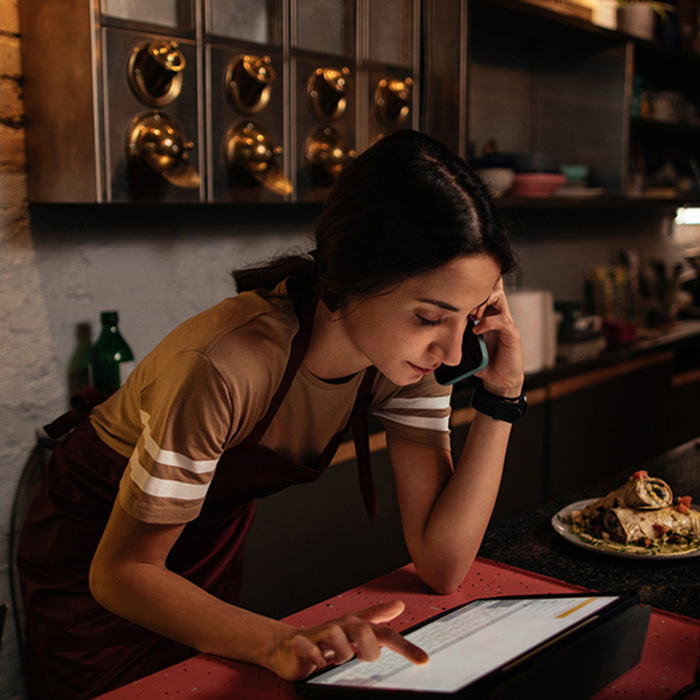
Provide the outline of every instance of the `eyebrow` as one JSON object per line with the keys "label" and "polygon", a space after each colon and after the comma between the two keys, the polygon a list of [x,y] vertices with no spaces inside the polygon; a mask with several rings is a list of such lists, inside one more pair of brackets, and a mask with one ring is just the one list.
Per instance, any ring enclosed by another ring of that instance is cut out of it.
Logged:
{"label": "eyebrow", "polygon": [[443,309],[454,312],[458,312],[460,310],[452,305],[442,301],[433,299],[425,298],[421,298],[417,301],[424,303],[431,304]]}
{"label": "eyebrow", "polygon": [[[431,304],[443,309],[454,312],[459,312],[459,309],[448,303],[443,301],[427,298],[422,298],[418,299],[419,302]],[[474,308],[478,308],[482,306],[488,302],[492,294],[488,294],[490,295],[482,302]]]}

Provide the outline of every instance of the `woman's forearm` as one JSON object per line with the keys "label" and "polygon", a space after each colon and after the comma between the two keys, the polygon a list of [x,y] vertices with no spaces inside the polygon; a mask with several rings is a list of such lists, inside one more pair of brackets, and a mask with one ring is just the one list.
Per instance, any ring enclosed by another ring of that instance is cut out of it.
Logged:
{"label": "woman's forearm", "polygon": [[465,446],[453,472],[436,501],[427,521],[418,546],[414,546],[411,552],[416,570],[426,583],[439,593],[448,593],[454,591],[466,574],[476,556],[493,511],[499,488],[511,427],[508,423],[477,413],[471,426]]}
{"label": "woman's forearm", "polygon": [[132,563],[104,569],[98,557],[91,570],[91,588],[97,600],[113,612],[162,635],[201,651],[260,665],[287,680],[299,680],[328,663],[341,663],[355,656],[366,661],[375,661],[383,645],[417,664],[425,663],[428,658],[426,653],[393,630],[383,624],[400,614],[405,606],[401,601],[388,601],[346,614],[309,628],[297,628],[256,614],[220,601],[185,579],[157,565],[146,563]]}
{"label": "woman's forearm", "polygon": [[103,567],[98,560],[92,564],[90,579],[91,591],[98,602],[114,613],[163,636],[191,647],[201,652],[211,653],[234,659],[265,665],[274,647],[293,630],[291,626],[226,603],[208,593],[186,579],[157,564],[136,562],[123,563],[115,567]]}
{"label": "woman's forearm", "polygon": [[89,575],[90,590],[97,601],[113,613],[166,637],[201,651],[265,665],[266,659],[279,640],[289,635],[292,628],[279,622],[227,604],[166,567],[168,554],[182,532],[184,525],[158,525],[142,522],[128,515],[117,500],[92,562]]}

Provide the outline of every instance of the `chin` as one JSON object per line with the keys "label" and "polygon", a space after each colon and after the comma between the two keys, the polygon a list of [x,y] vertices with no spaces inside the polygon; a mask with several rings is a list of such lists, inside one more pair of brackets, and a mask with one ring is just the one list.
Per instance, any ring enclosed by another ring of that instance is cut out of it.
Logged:
{"label": "chin", "polygon": [[402,371],[396,371],[390,374],[386,372],[385,376],[394,384],[398,386],[406,386],[419,383],[424,376],[409,368]]}

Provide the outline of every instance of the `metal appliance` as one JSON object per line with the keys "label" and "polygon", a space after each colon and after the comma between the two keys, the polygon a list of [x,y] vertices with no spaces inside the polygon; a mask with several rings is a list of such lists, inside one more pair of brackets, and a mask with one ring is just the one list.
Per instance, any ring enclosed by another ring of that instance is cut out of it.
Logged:
{"label": "metal appliance", "polygon": [[160,202],[164,203],[322,201],[341,170],[358,153],[383,134],[403,126],[419,127],[418,112],[420,0],[169,0],[62,0],[59,4],[42,0],[20,0],[30,202]]}
{"label": "metal appliance", "polygon": [[281,0],[254,3],[225,0],[209,0],[205,17],[205,43],[209,156],[207,164],[209,201],[281,201],[292,194],[285,140],[288,67],[284,57],[284,26],[286,22],[286,8]]}

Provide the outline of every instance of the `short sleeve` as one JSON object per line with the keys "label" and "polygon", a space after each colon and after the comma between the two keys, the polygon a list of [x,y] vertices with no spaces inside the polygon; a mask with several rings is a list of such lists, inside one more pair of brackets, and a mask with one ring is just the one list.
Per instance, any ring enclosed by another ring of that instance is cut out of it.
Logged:
{"label": "short sleeve", "polygon": [[177,353],[159,370],[155,379],[141,390],[140,397],[141,433],[120,483],[119,500],[123,508],[133,517],[146,522],[165,524],[185,523],[197,517],[215,472],[216,466],[232,431],[233,407],[227,385],[207,357],[195,350]]}
{"label": "short sleeve", "polygon": [[441,450],[450,450],[450,422],[452,388],[439,385],[431,374],[422,378],[419,383],[397,388],[379,401],[371,410],[372,414],[380,419],[387,433],[388,438],[421,445]]}

